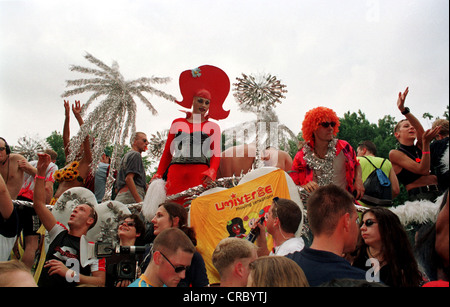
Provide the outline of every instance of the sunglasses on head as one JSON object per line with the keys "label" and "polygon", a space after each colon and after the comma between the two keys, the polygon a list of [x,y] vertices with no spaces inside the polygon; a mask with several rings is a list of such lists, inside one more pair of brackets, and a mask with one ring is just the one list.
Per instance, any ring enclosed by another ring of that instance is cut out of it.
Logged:
{"label": "sunglasses on head", "polygon": [[327,128],[331,126],[331,127],[335,127],[336,126],[336,122],[324,122],[320,123],[321,126],[325,128]]}
{"label": "sunglasses on head", "polygon": [[174,269],[175,273],[181,273],[183,271],[188,269],[190,267],[188,266],[181,266],[183,265],[178,266],[174,266],[168,258],[160,251],[160,253]]}
{"label": "sunglasses on head", "polygon": [[362,222],[361,226],[365,225],[366,227],[370,227],[374,224],[378,222],[375,222],[375,221],[371,219],[367,219],[366,221],[362,221]]}

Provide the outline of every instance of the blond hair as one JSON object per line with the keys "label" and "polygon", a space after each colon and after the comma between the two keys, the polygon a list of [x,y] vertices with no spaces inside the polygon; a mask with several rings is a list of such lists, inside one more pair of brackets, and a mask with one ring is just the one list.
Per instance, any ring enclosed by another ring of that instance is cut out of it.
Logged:
{"label": "blond hair", "polygon": [[5,275],[9,273],[14,273],[16,274],[21,271],[25,272],[30,275],[30,280],[34,279],[33,278],[29,268],[22,262],[17,260],[11,260],[9,261],[0,261],[0,287],[4,287],[7,286],[10,281],[9,279],[1,275]]}
{"label": "blond hair", "polygon": [[439,134],[445,137],[449,135],[449,121],[445,119],[438,119],[432,123],[432,128],[434,128],[437,126],[441,126],[441,128]]}
{"label": "blond hair", "polygon": [[253,251],[257,249],[256,245],[247,240],[233,237],[222,239],[216,247],[212,255],[212,260],[213,264],[221,276],[226,272],[227,268],[231,266],[235,261],[240,259],[251,258]]}
{"label": "blond hair", "polygon": [[291,259],[283,256],[263,256],[250,263],[250,275],[253,281],[247,286],[256,287],[309,287],[309,284],[303,271],[297,263]]}

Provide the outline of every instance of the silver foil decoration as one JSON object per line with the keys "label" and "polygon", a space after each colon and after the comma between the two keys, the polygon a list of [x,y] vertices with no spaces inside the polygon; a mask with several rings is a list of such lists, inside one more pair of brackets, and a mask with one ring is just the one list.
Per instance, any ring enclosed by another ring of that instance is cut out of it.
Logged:
{"label": "silver foil decoration", "polygon": [[[254,113],[257,117],[256,121],[249,121],[228,129],[224,130],[225,140],[225,147],[227,148],[235,144],[243,144],[256,143],[256,153],[255,160],[253,165],[255,169],[263,166],[260,156],[260,152],[270,146],[279,149],[280,145],[287,147],[289,139],[296,140],[295,134],[284,125],[279,124],[279,120],[274,110],[277,104],[281,104],[281,99],[286,98],[283,94],[287,93],[286,85],[282,84],[276,77],[269,74],[255,76],[251,75],[242,74],[242,78],[236,77],[237,83],[233,83],[233,95],[237,101],[240,111]],[[246,133],[239,133],[239,131],[245,131]]]}
{"label": "silver foil decoration", "polygon": [[179,193],[168,196],[166,200],[176,200],[182,198],[193,199],[197,197],[202,193],[212,188],[218,187],[231,188],[238,184],[241,177],[231,176],[233,177],[226,177],[218,179],[210,183],[206,186],[200,185],[193,187]]}
{"label": "silver foil decoration", "polygon": [[70,141],[70,154],[66,161],[73,161],[77,155],[86,136],[92,135],[94,139],[92,150],[93,161],[90,167],[94,173],[104,151],[108,145],[113,145],[114,149],[111,158],[111,169],[107,182],[104,200],[110,199],[113,182],[113,174],[120,161],[119,153],[123,152],[123,148],[128,137],[132,137],[136,131],[136,103],[134,97],[138,97],[147,107],[153,115],[157,115],[157,111],[143,93],[159,96],[170,101],[175,101],[176,97],[154,88],[152,84],[164,84],[169,82],[171,78],[145,77],[130,81],[126,81],[119,71],[119,66],[115,60],[110,67],[88,53],[84,57],[98,68],[88,68],[75,65],[69,67],[71,71],[92,75],[91,79],[79,79],[67,81],[67,87],[76,87],[63,93],[62,97],[73,96],[88,92],[93,93],[83,106],[81,114],[83,117],[90,105],[98,98],[103,98],[94,109],[87,116],[77,135]]}
{"label": "silver foil decoration", "polygon": [[240,82],[233,84],[234,92],[233,94],[239,104],[239,108],[243,111],[255,113],[258,113],[262,111],[269,111],[276,107],[276,103],[281,103],[281,99],[286,98],[283,93],[287,93],[286,86],[282,84],[275,76],[270,75],[260,75],[256,77],[250,75],[242,74],[243,78],[235,78]]}
{"label": "silver foil decoration", "polygon": [[304,146],[303,149],[305,151],[304,158],[307,164],[310,168],[314,170],[315,174],[315,180],[319,186],[324,186],[329,184],[333,182],[333,162],[336,157],[336,144],[338,140],[334,139],[328,143],[328,149],[324,159],[317,157],[314,153],[309,143]]}
{"label": "silver foil decoration", "polygon": [[149,139],[149,146],[148,153],[150,157],[157,160],[161,158],[164,150],[167,139],[169,129],[167,129],[160,132],[159,131],[155,134],[151,134],[151,136]]}
{"label": "silver foil decoration", "polygon": [[27,161],[38,160],[38,153],[42,152],[46,149],[50,149],[51,147],[45,139],[40,139],[36,135],[35,139],[29,136],[23,136],[17,140],[18,145],[14,146],[13,151],[20,154],[27,159]]}

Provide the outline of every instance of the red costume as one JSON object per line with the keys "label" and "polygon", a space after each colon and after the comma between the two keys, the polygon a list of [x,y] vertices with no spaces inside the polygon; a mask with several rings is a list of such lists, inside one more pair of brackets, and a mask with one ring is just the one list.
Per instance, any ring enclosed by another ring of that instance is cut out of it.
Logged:
{"label": "red costume", "polygon": [[[190,123],[184,118],[173,120],[165,147],[156,175],[157,178],[164,178],[165,172],[167,177],[166,190],[167,195],[172,195],[203,183],[204,176],[209,176],[214,182],[220,162],[221,147],[221,134],[219,126],[215,123],[208,121],[197,124]],[[207,151],[206,149],[210,150],[209,158],[200,151]],[[183,154],[188,146],[188,155],[184,156]]]}
{"label": "red costume", "polygon": [[192,108],[194,97],[203,97],[210,101],[209,110],[203,122],[191,123],[193,114],[187,112],[187,118],[180,118],[173,121],[169,133],[155,178],[162,178],[166,180],[166,196],[176,194],[190,188],[203,184],[205,176],[214,181],[220,164],[221,148],[221,132],[218,125],[208,120],[210,118],[218,120],[226,118],[230,111],[223,111],[222,106],[230,90],[230,81],[225,72],[215,66],[205,65],[192,70],[187,70],[181,73],[179,83],[183,100],[176,103],[187,108]]}
{"label": "red costume", "polygon": [[[356,167],[359,163],[356,157],[356,153],[349,143],[343,140],[337,140],[336,147],[336,158],[342,151],[345,157],[345,167],[347,186],[347,190],[351,193],[353,190],[353,182],[354,180]],[[314,169],[308,165],[304,158],[305,154],[305,147],[298,151],[293,161],[292,172],[289,173],[296,185],[304,185],[309,182],[313,181],[314,173]],[[310,146],[308,143],[304,146]],[[331,173],[333,170],[330,170]]]}

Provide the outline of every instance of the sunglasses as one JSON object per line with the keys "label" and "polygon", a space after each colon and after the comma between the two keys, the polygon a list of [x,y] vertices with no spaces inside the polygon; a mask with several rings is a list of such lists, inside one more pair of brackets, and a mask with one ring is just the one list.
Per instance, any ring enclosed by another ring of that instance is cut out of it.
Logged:
{"label": "sunglasses", "polygon": [[129,222],[125,221],[123,221],[118,224],[120,225],[125,225],[131,227],[135,226],[137,224],[133,221],[127,221]]}
{"label": "sunglasses", "polygon": [[320,123],[321,126],[325,128],[331,127],[330,126],[334,128],[336,126],[336,122],[324,122]]}
{"label": "sunglasses", "polygon": [[168,262],[174,269],[175,273],[181,273],[181,272],[186,270],[190,267],[188,266],[181,266],[183,265],[178,266],[174,266],[168,258],[161,252],[160,253]]}
{"label": "sunglasses", "polygon": [[6,147],[0,147],[0,151],[2,151],[6,150]]}
{"label": "sunglasses", "polygon": [[367,219],[366,221],[362,221],[361,228],[364,224],[366,227],[370,227],[374,224],[378,222],[375,222],[375,221],[371,219]]}

